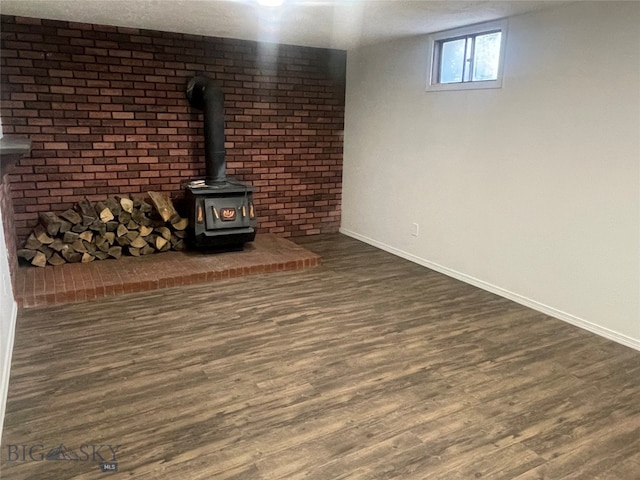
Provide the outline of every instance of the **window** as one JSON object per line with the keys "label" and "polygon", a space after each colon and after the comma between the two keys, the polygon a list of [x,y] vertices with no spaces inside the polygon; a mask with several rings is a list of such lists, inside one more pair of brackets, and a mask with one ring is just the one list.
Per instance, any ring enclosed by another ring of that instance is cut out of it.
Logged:
{"label": "window", "polygon": [[502,86],[502,76],[504,52],[504,47],[506,36],[506,21],[498,21],[451,30],[430,35],[430,66],[427,90],[448,90],[498,88]]}

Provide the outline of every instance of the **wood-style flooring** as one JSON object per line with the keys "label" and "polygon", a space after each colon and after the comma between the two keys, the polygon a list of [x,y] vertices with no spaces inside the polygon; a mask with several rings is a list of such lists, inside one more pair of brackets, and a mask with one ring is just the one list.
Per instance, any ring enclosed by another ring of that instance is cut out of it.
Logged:
{"label": "wood-style flooring", "polygon": [[[576,479],[640,479],[640,352],[621,346],[547,316],[340,235],[302,239],[303,246],[323,256],[322,266],[309,270],[275,273],[127,295],[79,304],[23,311],[18,320],[0,466],[1,479],[266,479]],[[100,444],[116,447],[117,473],[102,473],[98,463],[113,460],[111,452]],[[56,460],[38,460],[62,444]]]}

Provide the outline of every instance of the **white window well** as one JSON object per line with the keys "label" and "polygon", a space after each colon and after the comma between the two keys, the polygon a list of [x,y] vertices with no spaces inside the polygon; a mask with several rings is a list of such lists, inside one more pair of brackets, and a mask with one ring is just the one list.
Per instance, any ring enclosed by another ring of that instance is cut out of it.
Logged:
{"label": "white window well", "polygon": [[430,64],[427,86],[427,91],[498,88],[502,87],[502,78],[507,26],[506,20],[500,20],[436,33],[429,36],[430,57]]}

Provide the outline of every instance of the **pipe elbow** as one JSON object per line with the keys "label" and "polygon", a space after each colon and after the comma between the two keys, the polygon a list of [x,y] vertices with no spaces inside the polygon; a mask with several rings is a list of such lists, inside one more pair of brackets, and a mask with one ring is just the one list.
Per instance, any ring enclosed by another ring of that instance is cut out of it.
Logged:
{"label": "pipe elbow", "polygon": [[205,110],[205,106],[210,103],[218,103],[223,104],[223,93],[219,86],[210,78],[200,74],[191,78],[186,87],[186,96],[191,106],[201,110]]}

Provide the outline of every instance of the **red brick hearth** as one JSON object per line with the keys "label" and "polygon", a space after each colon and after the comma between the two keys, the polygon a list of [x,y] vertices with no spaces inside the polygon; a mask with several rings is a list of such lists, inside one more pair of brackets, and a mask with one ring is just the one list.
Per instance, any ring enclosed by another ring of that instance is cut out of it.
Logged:
{"label": "red brick hearth", "polygon": [[288,240],[268,234],[258,236],[254,242],[246,245],[244,251],[219,253],[187,252],[168,252],[139,257],[124,257],[119,260],[109,260],[37,268],[28,266],[18,268],[15,281],[16,299],[21,308],[39,307],[92,300],[109,296],[219,280],[248,275],[294,270],[318,266],[321,261],[319,256]]}

